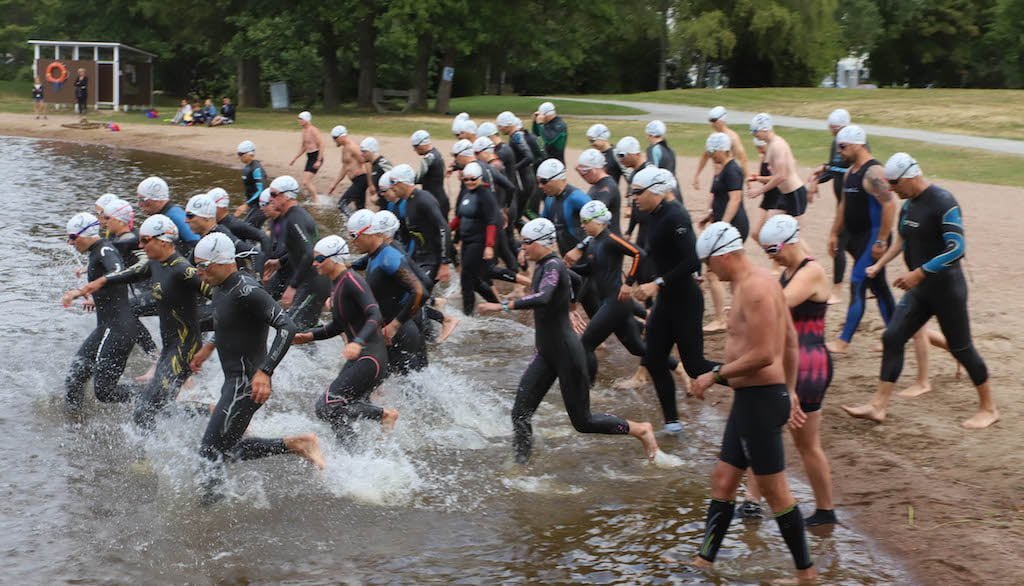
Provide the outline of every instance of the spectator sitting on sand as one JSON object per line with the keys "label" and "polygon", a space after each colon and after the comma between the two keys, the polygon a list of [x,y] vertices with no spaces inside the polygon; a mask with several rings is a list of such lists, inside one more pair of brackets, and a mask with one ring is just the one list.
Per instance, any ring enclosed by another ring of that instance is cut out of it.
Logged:
{"label": "spectator sitting on sand", "polygon": [[236,112],[235,106],[231,103],[231,99],[225,96],[222,101],[222,105],[220,110],[220,114],[211,121],[210,126],[215,126],[227,124],[232,124],[235,122]]}
{"label": "spectator sitting on sand", "polygon": [[172,124],[179,125],[184,125],[189,123],[192,119],[192,108],[186,99],[181,100],[179,109],[171,121]]}

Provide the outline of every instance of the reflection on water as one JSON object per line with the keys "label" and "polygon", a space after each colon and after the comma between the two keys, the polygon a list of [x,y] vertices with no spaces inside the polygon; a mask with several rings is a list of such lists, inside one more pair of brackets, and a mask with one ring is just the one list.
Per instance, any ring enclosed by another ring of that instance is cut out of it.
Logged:
{"label": "reflection on water", "polygon": [[[0,571],[7,582],[170,582],[567,583],[758,583],[790,574],[791,562],[773,521],[733,524],[715,577],[692,572],[680,562],[692,556],[701,538],[708,475],[724,421],[720,407],[686,402],[682,409],[693,421],[681,438],[658,438],[672,458],[664,468],[641,463],[639,444],[630,438],[584,436],[573,432],[555,391],[536,413],[536,460],[524,470],[511,464],[509,412],[515,387],[532,350],[530,327],[504,318],[465,318],[449,342],[431,352],[432,365],[426,371],[384,383],[378,401],[401,410],[398,428],[385,438],[373,425],[362,426],[360,442],[345,450],[332,444],[330,430],[312,415],[313,400],[335,376],[341,362],[339,339],[292,350],[274,376],[274,396],[252,422],[254,435],[274,436],[312,430],[324,437],[328,468],[321,474],[293,458],[273,458],[230,467],[226,500],[208,509],[196,504],[197,448],[205,421],[174,414],[145,439],[129,428],[126,407],[90,404],[82,421],[63,416],[62,381],[73,352],[95,323],[92,316],[59,308],[59,292],[75,284],[74,269],[81,262],[63,242],[63,222],[106,191],[129,197],[140,179],[156,173],[168,179],[175,201],[218,184],[237,194],[240,182],[235,170],[132,151],[0,137],[0,176],[6,177],[8,208],[0,218],[0,306],[5,314],[0,420],[8,437],[2,448],[5,466],[0,503]],[[898,566],[852,530],[840,526],[830,537],[811,537],[813,552],[829,583],[876,584],[907,581]],[[652,391],[612,391],[611,380],[628,374],[636,363],[614,341],[592,398],[594,408],[648,421],[659,418]],[[214,358],[181,398],[214,401],[221,375]],[[313,209],[328,231],[339,227],[332,207]],[[129,364],[129,376],[145,371],[147,360],[136,351]],[[798,498],[809,508],[814,503],[806,487],[798,487]]]}

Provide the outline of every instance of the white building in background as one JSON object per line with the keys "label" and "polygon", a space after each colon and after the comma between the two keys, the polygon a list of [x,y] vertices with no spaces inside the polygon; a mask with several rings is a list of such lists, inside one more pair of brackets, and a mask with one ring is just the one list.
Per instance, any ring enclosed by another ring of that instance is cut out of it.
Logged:
{"label": "white building in background", "polygon": [[861,85],[862,81],[868,79],[870,75],[870,71],[865,64],[869,55],[865,54],[860,56],[849,56],[838,61],[834,71],[823,79],[821,83],[822,87],[855,88]]}

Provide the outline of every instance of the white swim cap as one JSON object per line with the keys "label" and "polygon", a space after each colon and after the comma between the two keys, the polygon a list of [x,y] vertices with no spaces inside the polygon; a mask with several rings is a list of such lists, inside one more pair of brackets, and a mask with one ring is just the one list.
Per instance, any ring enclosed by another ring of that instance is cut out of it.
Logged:
{"label": "white swim cap", "polygon": [[549,220],[545,218],[536,218],[523,226],[521,233],[523,244],[528,244],[536,242],[544,246],[551,246],[555,244],[556,240],[556,230],[554,224]]}
{"label": "white swim cap", "polygon": [[145,179],[137,186],[137,195],[144,200],[169,200],[169,189],[167,183],[160,177],[153,176]]}
{"label": "white swim cap", "polygon": [[202,238],[196,245],[193,251],[193,257],[197,265],[201,262],[208,262],[212,264],[230,264],[235,262],[236,249],[234,244],[228,236],[220,232],[211,232]]}
{"label": "white swim cap", "polygon": [[95,207],[101,210],[112,201],[119,199],[117,195],[111,193],[107,193],[100,196],[95,202]]}
{"label": "white swim cap", "polygon": [[461,112],[455,116],[454,119],[455,120],[461,121],[465,120],[470,119],[470,114],[466,112]]}
{"label": "white swim cap", "polygon": [[758,236],[759,241],[762,246],[767,246],[780,245],[799,242],[800,240],[799,236],[800,230],[798,221],[794,217],[784,214],[771,216],[764,224]]}
{"label": "white swim cap", "polygon": [[619,140],[615,148],[616,155],[626,155],[637,154],[641,152],[640,143],[635,137],[627,136]]}
{"label": "white swim cap", "polygon": [[337,235],[330,235],[319,240],[314,247],[314,256],[321,255],[327,258],[338,257],[343,257],[349,254],[349,248],[347,242],[341,237]]}
{"label": "white swim cap", "polygon": [[708,116],[709,121],[713,122],[725,118],[727,114],[727,110],[722,106],[716,106],[709,111]]}
{"label": "white swim cap", "polygon": [[332,128],[331,133],[332,138],[338,138],[344,136],[348,134],[347,128],[343,125],[338,125]]}
{"label": "white swim cap", "polygon": [[413,147],[431,143],[431,137],[429,133],[425,130],[417,130],[412,134],[410,138],[410,142]]}
{"label": "white swim cap", "polygon": [[269,189],[273,192],[283,193],[292,199],[297,199],[300,188],[299,184],[294,177],[287,175],[276,177],[270,184]]}
{"label": "white swim cap", "polygon": [[271,192],[269,186],[261,192],[259,197],[258,202],[260,208],[265,207],[270,202],[271,196]]}
{"label": "white swim cap", "polygon": [[130,203],[124,200],[116,199],[107,204],[103,210],[103,214],[109,218],[118,220],[126,224],[131,227],[134,221],[134,212]]}
{"label": "white swim cap", "polygon": [[516,117],[514,122],[513,125],[517,130],[523,128],[523,124],[521,119],[517,117]]}
{"label": "white swim cap", "polygon": [[477,131],[478,136],[483,137],[488,137],[493,136],[498,134],[498,129],[495,123],[489,122],[483,122],[478,126]]}
{"label": "white swim cap", "polygon": [[383,174],[382,174],[378,181],[378,191],[383,192],[387,191],[391,188],[392,182],[391,171],[387,171]]}
{"label": "white swim cap", "polygon": [[413,184],[415,183],[415,172],[411,166],[407,164],[401,164],[394,167],[390,172],[390,177],[392,184],[398,183]]}
{"label": "white swim cap", "polygon": [[373,137],[366,137],[361,141],[360,146],[360,151],[368,152],[379,153],[380,149],[378,141]]}
{"label": "white swim cap", "polygon": [[696,250],[698,257],[702,260],[712,256],[719,256],[743,250],[743,240],[738,230],[729,223],[720,221],[712,224],[705,229],[698,238],[696,244]]}
{"label": "white swim cap", "polygon": [[249,140],[244,140],[237,145],[236,151],[238,155],[250,153],[254,153],[256,149],[254,143]]}
{"label": "white swim cap", "polygon": [[192,214],[199,217],[206,218],[214,218],[216,215],[216,205],[213,200],[207,193],[203,193],[191,197],[187,203],[185,209],[186,214]]}
{"label": "white swim cap", "polygon": [[451,154],[455,156],[468,155],[473,155],[473,143],[466,139],[460,139],[453,144]]}
{"label": "white swim cap", "polygon": [[596,149],[591,148],[583,151],[578,158],[578,166],[594,169],[597,168],[604,168],[606,161],[605,157],[601,152]]}
{"label": "white swim cap", "polygon": [[374,214],[370,228],[367,231],[368,234],[376,234],[393,235],[400,227],[400,222],[396,216],[391,212],[386,210],[381,210]]}
{"label": "white swim cap", "polygon": [[510,111],[504,111],[497,116],[495,121],[498,126],[514,126],[516,122],[516,116]]}
{"label": "white swim cap", "polygon": [[71,237],[99,237],[99,220],[92,214],[83,212],[75,215],[69,219],[66,225],[66,233]]}
{"label": "white swim cap", "polygon": [[229,207],[230,199],[228,193],[224,188],[216,187],[207,192],[207,193],[218,208],[225,208]]}
{"label": "white swim cap", "polygon": [[726,134],[721,132],[717,132],[709,135],[706,141],[706,152],[711,153],[722,151],[731,151],[731,138]]}
{"label": "white swim cap", "polygon": [[467,179],[473,179],[481,177],[483,172],[482,167],[476,162],[471,162],[462,169],[462,178]]}
{"label": "white swim cap", "polygon": [[652,166],[648,166],[635,173],[631,180],[631,184],[634,189],[639,189],[648,190],[657,195],[661,195],[670,191],[675,187],[676,183],[670,171]]}
{"label": "white swim cap", "polygon": [[477,130],[477,126],[475,122],[471,119],[467,119],[460,122],[458,133],[463,133],[476,134]]}
{"label": "white swim cap", "polygon": [[829,115],[827,121],[830,126],[844,127],[849,125],[852,120],[848,111],[840,108],[832,111]]}
{"label": "white swim cap", "polygon": [[488,150],[493,151],[495,146],[493,142],[489,138],[484,136],[479,136],[473,143],[473,152],[478,153],[483,152]]}
{"label": "white swim cap", "polygon": [[922,172],[920,165],[908,154],[904,152],[898,152],[890,157],[885,165],[884,174],[888,180],[897,180],[901,178],[911,178],[920,176]]}
{"label": "white swim cap", "polygon": [[346,223],[346,227],[349,232],[352,239],[354,239],[368,231],[373,223],[374,216],[374,212],[367,209],[360,209],[350,216]]}
{"label": "white swim cap", "polygon": [[543,102],[538,108],[538,112],[543,115],[553,114],[557,113],[554,104],[550,102]]}
{"label": "white swim cap", "polygon": [[772,117],[766,113],[759,113],[753,117],[750,123],[749,128],[751,132],[766,131],[773,131],[773,124]]}
{"label": "white swim cap", "polygon": [[139,237],[150,237],[168,242],[173,242],[179,238],[179,230],[172,220],[168,217],[162,214],[156,214],[146,219],[141,226],[139,232]]}
{"label": "white swim cap", "polygon": [[606,125],[598,123],[590,126],[586,132],[587,138],[591,140],[610,140],[612,135]]}
{"label": "white swim cap", "polygon": [[312,118],[312,116],[310,112],[307,111],[303,111],[298,114],[298,119],[308,122],[310,122]]}
{"label": "white swim cap", "polygon": [[867,143],[866,134],[862,128],[856,125],[844,126],[837,134],[836,139],[837,144],[853,144],[862,145]]}
{"label": "white swim cap", "polygon": [[542,162],[537,168],[536,175],[539,180],[566,179],[566,169],[564,164],[557,159],[551,158]]}
{"label": "white swim cap", "polygon": [[652,136],[661,137],[665,136],[667,129],[665,123],[659,120],[653,120],[646,125],[645,131],[647,135]]}
{"label": "white swim cap", "polygon": [[579,217],[582,224],[591,221],[597,221],[606,224],[610,223],[612,219],[612,214],[608,209],[604,203],[598,200],[592,200],[583,205],[579,213]]}

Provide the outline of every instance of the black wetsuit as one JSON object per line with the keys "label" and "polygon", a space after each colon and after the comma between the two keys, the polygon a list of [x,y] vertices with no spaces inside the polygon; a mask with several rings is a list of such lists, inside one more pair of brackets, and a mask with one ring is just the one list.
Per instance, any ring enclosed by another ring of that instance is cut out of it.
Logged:
{"label": "black wetsuit", "polygon": [[[287,257],[287,252],[283,230],[284,224],[279,221],[279,218],[269,219],[268,226],[268,231],[271,238],[271,247],[266,258],[278,258]],[[291,265],[282,264],[277,271],[273,273],[269,281],[263,284],[264,286],[274,299],[279,299],[282,295],[287,287],[292,275]]]}
{"label": "black wetsuit", "polygon": [[674,151],[669,146],[666,141],[662,141],[651,145],[647,148],[646,155],[647,160],[654,166],[670,171],[674,177],[676,166],[676,156]]}
{"label": "black wetsuit", "polygon": [[242,168],[242,178],[245,202],[248,208],[244,221],[258,229],[262,227],[266,218],[257,200],[265,187],[269,185],[268,179],[260,161],[254,159]]}
{"label": "black wetsuit", "polygon": [[189,365],[200,345],[198,306],[198,296],[210,297],[209,287],[200,279],[194,267],[179,254],[173,253],[163,261],[148,260],[107,276],[107,286],[132,283],[147,279],[151,280],[160,322],[162,350],[156,366],[155,375],[137,399],[133,414],[134,422],[144,429],[152,428],[156,413],[176,397],[181,385],[191,373]]}
{"label": "black wetsuit", "polygon": [[[137,330],[138,318],[132,314],[128,301],[127,287],[123,285],[110,285],[93,293],[92,298],[95,308],[97,326],[80,346],[71,365],[65,382],[67,404],[72,407],[79,407],[83,399],[86,381],[93,376],[95,397],[102,402],[127,402],[130,397],[130,388],[118,383],[138,335]],[[116,249],[106,240],[100,239],[90,247],[88,252],[87,279],[91,281],[105,275],[123,270],[122,260]]]}
{"label": "black wetsuit", "polygon": [[950,192],[931,184],[920,195],[905,202],[899,218],[898,229],[903,241],[903,255],[908,269],[912,271],[920,268],[925,274],[924,280],[906,292],[899,302],[883,336],[882,381],[895,383],[902,371],[905,343],[934,315],[947,341],[950,353],[965,367],[975,387],[988,381],[987,366],[973,344],[967,305],[967,285],[960,262],[964,255],[965,247],[962,216],[958,203]]}
{"label": "black wetsuit", "polygon": [[[618,188],[620,181],[624,174],[623,168],[615,154],[615,148],[609,147],[608,149],[602,152],[606,162],[604,167],[609,176],[611,176]],[[627,190],[629,187],[627,184]]]}
{"label": "black wetsuit", "polygon": [[266,232],[243,220],[229,214],[219,221],[219,225],[227,229],[237,239],[250,245],[249,250],[258,245],[258,253],[251,258],[253,268],[257,275],[261,274],[264,260],[272,247],[271,238]]}
{"label": "black wetsuit", "polygon": [[642,363],[648,369],[656,390],[666,423],[678,420],[675,387],[669,360],[672,346],[676,345],[687,373],[693,379],[708,371],[715,365],[704,357],[702,323],[704,307],[704,297],[694,277],[700,268],[700,262],[696,254],[695,239],[689,214],[678,201],[664,201],[650,213],[648,245],[645,249],[653,277],[660,277],[663,282],[647,321],[646,334],[647,352]]}
{"label": "black wetsuit", "polygon": [[387,374],[388,354],[381,331],[383,317],[369,286],[358,274],[351,270],[347,270],[334,282],[332,296],[332,322],[312,330],[314,340],[321,340],[344,334],[348,343],[357,343],[362,345],[359,357],[345,362],[338,376],[318,398],[315,405],[316,415],[331,425],[339,440],[345,441],[352,434],[351,423],[358,418],[380,420],[384,411],[370,402],[370,395],[380,384]]}
{"label": "black wetsuit", "polygon": [[610,226],[617,234],[620,230],[621,202],[621,194],[617,179],[610,176],[606,176],[593,185],[588,192],[589,199],[603,202],[612,215]]}
{"label": "black wetsuit", "polygon": [[504,173],[504,167],[499,159],[495,159],[490,163],[478,160],[483,171],[484,183],[493,190],[498,210],[498,216],[497,220],[498,230],[496,235],[495,254],[496,258],[501,259],[507,268],[514,271],[518,268],[517,255],[512,243],[514,235],[514,227],[511,221],[507,220],[516,192],[516,187]]}
{"label": "black wetsuit", "polygon": [[743,239],[747,238],[750,229],[749,222],[745,209],[742,193],[745,179],[743,173],[735,159],[731,159],[728,163],[724,165],[718,174],[714,177],[711,189],[713,195],[712,210],[713,222],[722,221],[730,199],[730,192],[740,191],[739,208],[729,223],[739,231]]}
{"label": "black wetsuit", "polygon": [[[135,328],[136,336],[135,340],[148,355],[155,352],[157,348],[155,341],[149,331],[137,317],[147,313],[147,309],[151,306],[153,315],[155,315],[155,303],[152,298],[149,282],[139,282],[129,286],[129,303],[136,318]],[[120,235],[111,237],[109,242],[118,252],[123,262],[123,267],[127,268],[145,259],[145,253],[140,249],[138,235],[131,230]]]}
{"label": "black wetsuit", "polygon": [[456,216],[452,221],[451,228],[457,231],[461,244],[461,265],[460,282],[462,293],[464,315],[472,315],[475,308],[475,291],[490,302],[497,302],[497,298],[491,286],[490,271],[493,260],[488,261],[483,258],[485,247],[495,247],[499,226],[498,219],[500,213],[493,193],[488,187],[481,185],[473,190],[463,188],[456,206]]}
{"label": "black wetsuit", "polygon": [[276,220],[284,242],[285,255],[278,258],[290,267],[292,273],[287,286],[295,288],[295,294],[288,312],[299,328],[310,328],[316,324],[325,302],[330,293],[330,282],[328,278],[317,274],[312,264],[314,246],[318,238],[317,226],[311,215],[302,207],[295,205]]}
{"label": "black wetsuit", "polygon": [[435,197],[425,190],[415,189],[405,201],[404,225],[408,236],[407,250],[414,263],[432,279],[436,279],[440,265],[449,262],[448,253],[450,246],[450,231],[448,223],[442,213]]}
{"label": "black wetsuit", "polygon": [[865,310],[868,289],[875,294],[878,307],[884,322],[888,324],[894,311],[895,301],[887,281],[885,268],[881,269],[874,278],[869,278],[865,270],[875,262],[872,256],[872,248],[879,235],[885,209],[875,196],[864,189],[863,180],[868,169],[880,163],[872,158],[856,171],[851,168],[847,173],[844,184],[844,208],[843,229],[848,233],[847,250],[856,260],[850,274],[850,286],[851,296],[845,324],[839,338],[846,342],[850,342],[859,325]]}
{"label": "black wetsuit", "polygon": [[384,326],[396,321],[401,324],[388,349],[388,372],[403,374],[412,370],[421,370],[428,365],[425,341],[416,318],[420,316],[420,309],[426,298],[426,290],[420,276],[416,272],[407,256],[392,246],[383,245],[369,255],[366,280],[379,304]]}
{"label": "black wetsuit", "polygon": [[433,195],[446,222],[450,211],[450,203],[445,188],[445,174],[446,170],[443,156],[437,148],[433,148],[421,157],[421,163],[419,172],[415,182],[421,184],[423,190]]}
{"label": "black wetsuit", "polygon": [[[253,416],[262,405],[252,400],[251,379],[259,370],[271,376],[289,348],[297,329],[293,321],[252,276],[241,272],[235,272],[214,289],[213,303],[215,308],[213,315],[215,343],[224,377],[220,398],[210,418],[202,439],[200,453],[208,459],[234,461],[255,459],[288,452],[283,439],[268,439],[243,436]],[[277,331],[268,352],[266,342],[271,327]]]}
{"label": "black wetsuit", "polygon": [[371,164],[371,175],[370,179],[373,187],[377,193],[377,201],[375,202],[382,210],[386,205],[386,199],[380,195],[379,183],[382,176],[387,172],[393,169],[393,164],[387,159],[383,155],[379,155]]}
{"label": "black wetsuit", "polygon": [[593,414],[590,409],[590,389],[584,348],[569,323],[569,306],[573,298],[573,287],[568,270],[559,256],[551,253],[539,261],[534,271],[531,293],[515,301],[514,309],[534,309],[536,352],[521,379],[512,412],[516,461],[525,462],[529,459],[532,448],[532,416],[557,377],[566,410],[575,429],[582,433],[625,434],[629,432],[629,425],[624,419],[608,414]]}
{"label": "black wetsuit", "polygon": [[514,167],[519,176],[520,190],[517,197],[515,224],[524,216],[529,219],[539,217],[540,198],[535,171],[535,165],[539,163],[536,159],[528,139],[528,133],[524,130],[517,130],[509,136],[509,147],[515,155],[515,163]]}
{"label": "black wetsuit", "polygon": [[[829,162],[824,164],[824,172],[820,174],[818,180],[818,184],[831,181],[837,203],[842,199],[845,174],[850,165],[842,157],[837,145],[837,141],[833,139],[830,148]],[[833,258],[833,283],[842,283],[846,268],[847,233],[845,229],[840,232],[837,252]]]}
{"label": "black wetsuit", "polygon": [[[629,222],[624,236],[632,237],[635,229],[639,226],[639,232],[637,233],[636,242],[640,247],[646,249],[648,244],[648,226],[651,213],[640,211],[636,202],[636,198],[631,198],[631,208]],[[627,193],[632,190],[632,179],[640,170],[653,165],[646,160],[636,168],[626,170],[625,175]]]}

